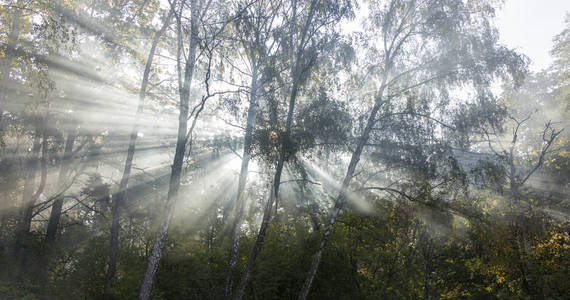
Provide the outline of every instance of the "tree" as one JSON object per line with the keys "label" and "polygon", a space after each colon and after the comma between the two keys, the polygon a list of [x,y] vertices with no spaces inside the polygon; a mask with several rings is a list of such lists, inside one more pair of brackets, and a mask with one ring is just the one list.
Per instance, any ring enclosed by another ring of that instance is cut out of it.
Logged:
{"label": "tree", "polygon": [[[2,127],[7,129],[11,125],[3,121],[12,122],[18,120],[27,126],[31,125],[30,134],[33,138],[32,145],[33,151],[28,160],[24,186],[22,216],[18,226],[15,242],[15,255],[19,257],[26,238],[29,233],[32,220],[44,207],[36,203],[45,191],[52,149],[57,147],[59,134],[57,129],[47,121],[54,98],[52,94],[55,88],[54,82],[50,76],[50,59],[57,57],[60,53],[73,48],[74,31],[62,24],[58,18],[60,14],[45,7],[44,3],[19,1],[5,6],[14,13],[3,15],[12,17],[11,27],[7,43],[2,46],[5,55],[2,59],[2,82],[1,97],[3,102],[7,96],[16,97],[23,92],[28,92],[33,102],[23,101],[10,101],[10,105],[3,107],[7,109],[5,114],[6,118],[2,118]],[[37,172],[41,168],[40,182],[34,192]],[[17,74],[17,80],[12,80],[10,74]],[[17,115],[20,109],[27,112]],[[13,153],[18,153],[18,146]]]}
{"label": "tree", "polygon": [[499,1],[446,1],[380,0],[376,1],[282,0],[223,1],[203,0],[150,1],[146,0],[74,1],[0,0],[0,107],[0,298],[231,299],[313,298],[350,299],[564,298],[569,292],[568,275],[570,256],[568,183],[570,166],[568,144],[566,30],[554,38],[553,65],[540,72],[526,72],[527,57],[499,45],[492,18]]}
{"label": "tree", "polygon": [[[366,117],[366,123],[358,139],[329,219],[299,295],[299,299],[306,299],[319,265],[323,250],[345,200],[362,153],[378,122],[385,118],[402,112],[385,110],[390,107],[398,109],[397,101],[406,101],[406,92],[421,91],[423,87],[435,88],[440,93],[420,95],[435,103],[446,99],[448,89],[459,84],[471,83],[477,88],[477,92],[482,96],[490,93],[487,88],[494,74],[503,75],[510,70],[516,80],[520,78],[519,71],[522,61],[516,54],[504,48],[496,46],[496,36],[486,20],[492,12],[492,7],[482,4],[458,2],[448,3],[428,3],[412,1],[390,1],[384,5],[377,2],[371,9],[370,26],[379,27],[373,31],[378,37],[377,43],[370,43],[379,47],[371,52],[371,56],[377,59],[371,66],[375,82],[373,100],[373,105]],[[477,10],[473,13],[469,13],[473,9]]]}
{"label": "tree", "polygon": [[[21,260],[23,265],[25,260],[21,252],[27,236],[30,232],[34,206],[42,193],[45,187],[47,175],[47,165],[48,143],[47,124],[48,114],[47,111],[43,117],[36,113],[34,116],[36,120],[35,123],[35,134],[33,144],[32,154],[27,163],[27,170],[25,178],[23,195],[22,197],[23,207],[16,235],[14,250],[14,256],[18,261]],[[37,171],[40,166],[42,171],[39,185],[36,190],[35,184]]]}
{"label": "tree", "polygon": [[[208,25],[201,23],[210,12],[212,2],[192,0],[190,4],[190,20],[189,28],[183,30],[183,13],[187,7],[185,1],[178,3],[175,14],[177,29],[177,64],[179,95],[179,112],[178,131],[175,154],[172,165],[165,210],[165,217],[161,221],[155,237],[154,243],[140,291],[139,299],[150,299],[155,276],[158,269],[170,221],[172,217],[172,207],[178,196],[182,174],[182,169],[187,148],[192,145],[193,132],[197,121],[208,99],[219,93],[210,93],[209,86],[210,82],[212,55],[214,49],[219,45],[218,37],[227,23],[224,15],[218,16],[223,19],[221,23],[212,22],[212,29],[201,34],[200,27]],[[204,82],[206,93],[196,104],[191,111],[189,110],[190,94],[190,89],[198,59],[202,57],[204,53],[207,60]],[[188,53],[185,58],[184,68],[182,69],[181,55],[184,47],[183,36],[185,32],[189,32],[188,39]],[[188,127],[188,122],[192,118],[190,129]],[[199,48],[204,52],[198,53]]]}
{"label": "tree", "polygon": [[[484,181],[490,181],[492,177],[493,183],[488,185],[497,192],[506,191],[509,225],[509,239],[512,244],[507,246],[512,248],[516,254],[514,260],[521,277],[523,291],[533,299],[542,298],[542,294],[539,281],[531,256],[531,245],[540,231],[535,224],[541,213],[533,211],[539,207],[558,202],[555,195],[550,195],[551,201],[546,201],[541,197],[533,194],[533,189],[541,189],[540,184],[532,182],[551,156],[563,149],[555,146],[560,139],[564,129],[556,129],[552,122],[548,121],[542,126],[534,120],[537,115],[541,115],[543,121],[550,114],[549,109],[552,100],[545,91],[549,89],[535,82],[535,78],[530,77],[525,85],[520,91],[507,90],[505,94],[505,101],[510,108],[507,116],[506,133],[483,130],[487,147],[486,160],[479,161],[477,172]],[[512,105],[516,103],[525,103],[525,106]],[[533,94],[538,92],[542,99]]]}
{"label": "tree", "polygon": [[245,129],[244,144],[238,187],[231,226],[232,241],[228,263],[228,270],[226,278],[225,292],[228,297],[232,296],[233,282],[233,277],[238,258],[241,230],[241,223],[243,218],[246,200],[244,193],[246,184],[251,156],[255,122],[258,108],[258,94],[267,79],[263,71],[266,62],[273,53],[277,44],[273,34],[278,25],[276,20],[283,1],[260,1],[251,5],[247,4],[238,4],[238,6],[245,6],[244,15],[236,21],[234,25],[237,32],[237,38],[242,47],[251,71],[251,80],[249,92],[249,104]]}
{"label": "tree", "polygon": [[170,26],[175,7],[173,6],[167,14],[160,29],[154,35],[144,69],[139,95],[139,101],[135,117],[133,128],[130,137],[124,169],[116,197],[113,202],[112,213],[113,221],[111,229],[111,236],[109,264],[105,280],[105,294],[110,295],[116,271],[116,267],[119,242],[119,225],[121,213],[120,212],[123,201],[126,196],[133,160],[135,152],[136,140],[138,136],[138,126],[144,107],[144,101],[146,93],[154,55],[161,37],[169,26]]}
{"label": "tree", "polygon": [[[275,124],[277,128],[284,128],[277,133],[280,141],[278,159],[272,185],[271,191],[265,207],[262,220],[257,238],[234,299],[241,299],[245,293],[245,289],[250,279],[250,274],[261,249],[271,215],[273,204],[278,198],[284,164],[292,155],[292,149],[296,147],[291,144],[295,138],[291,131],[293,124],[296,100],[300,89],[308,77],[318,58],[319,52],[325,52],[324,48],[328,47],[332,44],[327,37],[332,32],[327,32],[328,26],[333,26],[346,15],[350,14],[350,3],[343,3],[321,2],[314,0],[310,3],[308,8],[303,9],[302,4],[294,0],[291,4],[291,15],[286,17],[291,21],[288,25],[288,34],[282,43],[287,44],[283,51],[290,57],[289,81],[291,85],[288,95],[288,104],[285,125]],[[307,11],[306,16],[297,14],[305,10]]]}
{"label": "tree", "polygon": [[[189,108],[190,86],[192,81],[196,59],[196,54],[198,43],[198,24],[202,5],[196,0],[192,0],[190,6],[191,11],[190,26],[190,33],[188,39],[188,52],[183,72],[180,67],[180,56],[178,56],[178,66],[179,78],[183,75],[183,81],[179,80],[180,98],[179,107],[180,111],[179,115],[178,134],[175,154],[172,166],[172,172],[170,176],[170,180],[167,199],[166,214],[165,220],[161,221],[161,224],[157,232],[151,256],[149,258],[147,269],[141,288],[139,299],[150,299],[155,275],[158,269],[159,263],[171,216],[170,208],[176,198],[180,184],[183,160],[185,154],[187,141],[187,124],[189,116]],[[181,25],[182,11],[185,7],[185,2],[181,2],[178,7],[176,12],[178,41],[178,55],[180,55],[183,46],[182,41],[182,32]]]}

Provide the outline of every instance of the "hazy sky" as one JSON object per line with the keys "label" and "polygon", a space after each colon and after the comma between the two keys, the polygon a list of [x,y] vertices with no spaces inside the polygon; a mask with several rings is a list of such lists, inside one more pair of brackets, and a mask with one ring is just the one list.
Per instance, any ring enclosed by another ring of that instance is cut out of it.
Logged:
{"label": "hazy sky", "polygon": [[553,37],[564,29],[564,23],[565,15],[570,12],[570,0],[507,0],[502,9],[497,12],[497,25],[499,29],[501,43],[505,44],[511,48],[515,48],[530,57],[532,61],[531,70],[536,71],[548,67],[552,61],[549,52],[553,46],[552,41]]}

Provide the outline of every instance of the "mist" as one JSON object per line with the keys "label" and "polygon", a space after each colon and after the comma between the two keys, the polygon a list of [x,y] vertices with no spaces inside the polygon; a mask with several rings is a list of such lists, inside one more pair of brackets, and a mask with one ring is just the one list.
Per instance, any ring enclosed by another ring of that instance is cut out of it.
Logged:
{"label": "mist", "polygon": [[568,271],[570,264],[570,160],[569,127],[570,16],[549,45],[540,45],[550,53],[549,65],[539,68],[522,48],[503,43],[512,37],[499,35],[510,32],[500,1],[330,0],[114,0],[74,1],[0,0],[0,299],[288,299],[563,299],[569,296]]}

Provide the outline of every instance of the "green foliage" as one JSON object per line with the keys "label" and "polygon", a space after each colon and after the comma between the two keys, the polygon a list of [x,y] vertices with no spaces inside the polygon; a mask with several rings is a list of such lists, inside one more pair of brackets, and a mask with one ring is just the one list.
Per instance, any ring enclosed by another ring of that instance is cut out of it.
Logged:
{"label": "green foliage", "polygon": [[[309,95],[313,99],[299,109],[298,118],[299,120],[295,127],[298,131],[310,133],[313,137],[314,143],[331,145],[334,150],[334,145],[342,145],[349,137],[352,129],[350,117],[347,111],[347,107],[343,103],[336,100],[329,96],[325,90],[324,86],[320,86],[317,91]],[[307,147],[313,146],[309,144]]]}
{"label": "green foliage", "polygon": [[[343,19],[350,21],[361,4],[353,1],[316,0],[204,1],[113,0],[73,1],[0,1],[0,239],[0,299],[101,299],[109,262],[113,211],[131,130],[138,136],[132,168],[120,210],[117,272],[111,292],[114,299],[137,299],[158,226],[165,216],[165,199],[170,190],[172,152],[176,139],[188,144],[171,222],[153,292],[154,299],[227,299],[224,291],[242,153],[252,155],[243,198],[246,204],[234,280],[238,284],[257,239],[265,202],[271,196],[276,162],[286,162],[263,244],[246,289],[245,299],[295,299],[305,279],[348,165],[362,135],[366,137],[361,156],[355,157],[346,200],[326,245],[309,299],[563,299],[570,294],[570,197],[570,142],[568,128],[569,28],[554,39],[555,65],[541,73],[527,73],[527,57],[498,44],[498,34],[492,23],[496,1],[366,1],[368,16],[358,15],[362,30],[345,35]],[[202,112],[193,132],[176,136],[177,107],[182,89],[176,86],[178,68],[185,64],[190,37],[197,40],[195,72],[191,74],[190,112]],[[156,48],[141,118],[133,120],[142,70],[158,23],[163,22],[171,1],[180,15],[175,15]],[[54,243],[47,243],[46,229],[57,199],[64,202]],[[246,117],[249,108],[256,110],[251,149],[243,149]],[[199,106],[206,89],[220,101]],[[504,94],[497,98],[492,87],[496,79],[502,79]],[[70,157],[63,153],[67,136],[74,136]],[[198,8],[201,16],[192,27],[189,20]],[[248,105],[256,88],[255,108]],[[66,173],[62,161],[72,162]],[[24,222],[25,213],[31,213],[29,224]],[[376,118],[366,119],[377,108]]]}

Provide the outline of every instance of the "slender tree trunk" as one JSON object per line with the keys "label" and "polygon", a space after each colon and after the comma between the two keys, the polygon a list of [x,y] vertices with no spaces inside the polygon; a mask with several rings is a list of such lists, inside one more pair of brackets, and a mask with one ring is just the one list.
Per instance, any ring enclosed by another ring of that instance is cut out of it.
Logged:
{"label": "slender tree trunk", "polygon": [[232,236],[232,243],[229,258],[229,268],[226,279],[225,290],[226,296],[231,297],[233,286],[233,275],[237,262],[239,247],[241,228],[241,221],[244,215],[245,203],[244,193],[247,177],[250,156],[251,146],[253,138],[253,128],[255,124],[257,94],[258,66],[254,55],[252,57],[252,76],[249,106],[248,110],[246,128],[244,140],[244,148],[242,158],[242,162],[238,186],[238,190],[236,198],[236,204],[234,208],[234,215],[231,228]]}
{"label": "slender tree trunk", "polygon": [[[245,293],[245,289],[249,281],[251,273],[257,257],[261,250],[263,242],[271,215],[273,204],[278,198],[280,184],[282,172],[284,165],[286,152],[285,151],[286,145],[281,144],[280,157],[277,165],[271,194],[267,201],[262,220],[255,244],[253,248],[237,291],[236,291],[234,299],[241,299]],[[286,125],[285,133],[287,135],[292,124],[294,104],[297,92],[297,85],[295,82],[292,91]]]}
{"label": "slender tree trunk", "polygon": [[266,204],[262,221],[259,232],[257,236],[256,242],[253,248],[249,258],[241,280],[235,295],[234,299],[240,299],[244,296],[246,287],[249,282],[251,276],[251,272],[255,264],[256,259],[261,250],[262,246],[266,233],[269,222],[274,201],[277,196],[275,192],[277,184],[273,183],[272,191]]}
{"label": "slender tree trunk", "polygon": [[195,65],[196,53],[196,48],[198,44],[197,29],[198,31],[198,9],[196,0],[191,0],[191,29],[189,46],[189,50],[185,66],[183,87],[180,92],[180,108],[178,134],[175,154],[173,162],[166,204],[164,220],[160,225],[156,234],[153,248],[148,261],[147,267],[139,295],[139,300],[147,300],[151,298],[152,290],[155,278],[159,265],[170,221],[172,215],[171,208],[177,198],[180,182],[185,151],[186,149],[189,106],[189,97],[192,78]]}
{"label": "slender tree trunk", "polygon": [[139,93],[139,100],[134,123],[131,133],[123,174],[120,183],[116,196],[113,200],[112,211],[112,218],[111,235],[109,253],[109,263],[105,277],[104,290],[104,298],[112,299],[112,290],[115,277],[119,243],[119,236],[121,212],[122,205],[126,198],[126,191],[127,191],[134,157],[140,119],[143,113],[145,97],[153,59],[157,46],[161,36],[170,24],[174,12],[171,8],[161,28],[155,34],[147,60],[144,71],[141,86]]}
{"label": "slender tree trunk", "polygon": [[[44,282],[47,282],[48,276],[49,258],[55,243],[56,236],[59,229],[59,225],[64,199],[63,195],[59,195],[53,202],[48,223],[44,245],[44,251],[41,258],[40,265],[40,276]],[[59,188],[64,188],[65,182],[70,170],[74,142],[77,136],[75,133],[70,133],[67,137],[63,154],[60,160],[60,169],[58,177],[57,186]]]}
{"label": "slender tree trunk", "polygon": [[[37,122],[36,133],[33,143],[32,155],[28,162],[28,168],[24,186],[23,201],[23,208],[22,217],[18,226],[16,235],[15,252],[15,256],[22,264],[25,263],[25,258],[21,254],[25,241],[26,236],[30,233],[34,206],[37,200],[42,193],[45,187],[47,176],[47,140],[48,138],[46,126],[47,127],[48,112],[43,120]],[[38,164],[38,156],[41,148],[41,158],[40,160],[41,174],[39,186],[35,192],[33,192]]]}
{"label": "slender tree trunk", "polygon": [[35,135],[33,141],[32,151],[31,155],[28,159],[26,169],[26,173],[24,181],[24,187],[22,199],[23,210],[21,218],[18,224],[15,241],[14,252],[15,259],[19,259],[22,246],[25,236],[29,231],[29,222],[26,221],[31,218],[31,212],[28,211],[29,204],[32,200],[38,165],[39,153],[41,149],[41,136],[37,125]]}
{"label": "slender tree trunk", "polygon": [[299,300],[304,300],[307,296],[319,266],[323,251],[327,241],[332,231],[333,227],[343,205],[348,187],[355,171],[364,147],[368,140],[373,127],[375,123],[376,116],[382,103],[382,95],[385,88],[386,77],[384,77],[381,87],[377,95],[377,99],[368,119],[362,135],[359,139],[357,146],[351,157],[347,172],[341,186],[339,193],[327,224],[324,229],[322,237],[316,252],[313,257],[306,279],[298,297]]}
{"label": "slender tree trunk", "polygon": [[[56,198],[53,203],[48,222],[48,226],[46,232],[45,243],[48,249],[52,246],[55,241],[55,238],[59,228],[59,223],[61,215],[64,200],[63,195]],[[61,166],[58,177],[58,181],[57,186],[63,188],[66,179],[68,175],[70,170],[73,147],[75,140],[77,136],[75,133],[70,133],[67,137],[63,155],[61,159],[60,166]]]}
{"label": "slender tree trunk", "polygon": [[[238,300],[242,298],[248,283],[251,276],[251,272],[255,264],[256,259],[261,250],[262,246],[270,219],[273,203],[278,200],[281,177],[286,157],[286,152],[287,146],[283,142],[289,139],[284,138],[281,143],[279,160],[277,165],[273,182],[272,192],[266,204],[266,206],[256,241],[249,258],[240,283],[235,295],[234,299]],[[315,6],[317,1],[313,0],[311,4],[308,17],[304,25],[301,35],[301,39],[292,70],[293,85],[291,90],[285,129],[284,135],[288,135],[292,126],[295,106],[301,77],[301,63],[303,56],[303,47],[312,18],[314,14]],[[296,0],[293,4],[293,13],[295,18],[296,12]],[[294,31],[292,29],[290,37],[293,36]]]}

